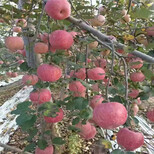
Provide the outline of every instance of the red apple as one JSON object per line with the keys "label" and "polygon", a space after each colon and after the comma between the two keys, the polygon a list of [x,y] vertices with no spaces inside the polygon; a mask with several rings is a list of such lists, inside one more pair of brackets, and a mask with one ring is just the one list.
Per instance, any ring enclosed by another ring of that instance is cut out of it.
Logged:
{"label": "red apple", "polygon": [[154,122],[154,108],[150,109],[149,109],[147,113],[147,118],[152,122]]}
{"label": "red apple", "polygon": [[61,68],[58,67],[58,66],[46,64],[43,64],[39,66],[37,70],[37,74],[39,78],[43,81],[55,82],[56,81],[60,79],[62,75],[62,71]]}
{"label": "red apple", "polygon": [[75,127],[80,129],[80,132],[79,133],[81,137],[87,140],[92,139],[95,137],[96,133],[96,128],[88,122],[85,124],[86,125],[79,123],[76,125],[75,126]]}
{"label": "red apple", "polygon": [[47,89],[39,89],[41,90],[31,92],[30,95],[30,100],[35,104],[42,104],[46,102],[49,102],[51,98],[51,92]]}
{"label": "red apple", "polygon": [[98,67],[91,69],[88,70],[87,75],[88,73],[88,78],[92,80],[103,80],[105,76],[105,72],[102,68]]}
{"label": "red apple", "polygon": [[52,49],[56,49],[63,50],[68,49],[73,45],[74,41],[72,35],[68,32],[64,30],[55,30],[57,31],[52,32],[49,37],[50,43]]}
{"label": "red apple", "polygon": [[93,120],[101,127],[105,129],[113,129],[122,125],[126,122],[127,118],[127,111],[125,107],[125,106],[120,103],[116,102],[109,102],[107,103],[103,103],[98,105],[94,108],[93,115]]}
{"label": "red apple", "polygon": [[69,17],[71,13],[71,7],[67,0],[48,0],[45,6],[45,10],[48,15],[52,18],[56,20],[61,20],[65,19]]}
{"label": "red apple", "polygon": [[128,128],[122,128],[117,134],[117,141],[119,145],[122,145],[120,146],[126,149],[126,151],[133,151],[138,148],[142,146],[144,143],[144,137],[142,133],[129,130]]}
{"label": "red apple", "polygon": [[23,84],[28,85],[35,85],[38,81],[38,77],[35,75],[24,75],[22,78],[22,80]]}
{"label": "red apple", "polygon": [[51,145],[47,147],[43,150],[39,149],[41,148],[36,148],[35,150],[35,154],[53,154],[54,153],[54,149],[52,145]]}
{"label": "red apple", "polygon": [[102,101],[105,99],[101,96],[103,95],[95,95],[90,102],[90,106],[94,109],[97,105],[102,104]]}
{"label": "red apple", "polygon": [[64,113],[62,109],[59,109],[59,112],[56,112],[56,117],[50,117],[44,116],[44,120],[48,123],[56,123],[62,120],[64,116]]}

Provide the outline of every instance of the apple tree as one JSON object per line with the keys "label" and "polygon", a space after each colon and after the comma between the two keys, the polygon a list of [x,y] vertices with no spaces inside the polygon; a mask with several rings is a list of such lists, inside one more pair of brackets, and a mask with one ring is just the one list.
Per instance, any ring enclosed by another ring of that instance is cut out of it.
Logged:
{"label": "apple tree", "polygon": [[[18,115],[16,121],[23,131],[25,131],[30,135],[27,139],[28,143],[24,151],[35,152],[36,154],[61,153],[66,150],[69,153],[82,153],[81,140],[92,140],[99,134],[99,143],[94,143],[92,152],[96,153],[97,146],[102,147],[105,151],[113,154],[120,153],[131,153],[140,147],[140,151],[146,151],[144,140],[144,136],[139,127],[136,115],[142,113],[148,122],[154,122],[154,109],[152,105],[142,108],[143,101],[148,100],[154,92],[153,88],[154,84],[153,65],[154,61],[153,46],[154,27],[152,25],[152,9],[153,5],[152,1],[116,0],[98,0],[94,1],[82,0],[31,0],[27,1],[23,0],[13,0],[11,1],[2,1],[0,11],[2,15],[1,24],[7,34],[3,35],[6,48],[12,54],[16,56],[19,54],[25,57],[25,61],[20,62],[19,72],[24,72],[25,74],[22,79],[23,84],[29,86],[33,86],[33,90],[30,94],[29,101],[21,102],[12,113]],[[65,137],[59,129],[66,117],[69,118],[66,128],[68,133]],[[116,137],[116,148],[111,145],[110,135],[107,130],[112,130]]]}

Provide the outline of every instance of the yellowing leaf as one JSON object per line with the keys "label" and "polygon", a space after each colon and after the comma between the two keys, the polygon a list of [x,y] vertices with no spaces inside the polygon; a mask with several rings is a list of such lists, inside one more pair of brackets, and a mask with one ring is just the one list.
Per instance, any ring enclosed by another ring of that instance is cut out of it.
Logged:
{"label": "yellowing leaf", "polygon": [[153,4],[153,2],[146,4],[147,7],[151,7]]}
{"label": "yellowing leaf", "polygon": [[123,38],[125,38],[123,39],[128,41],[129,40],[133,40],[134,38],[134,36],[129,34],[126,34],[126,36],[125,34]]}
{"label": "yellowing leaf", "polygon": [[140,30],[145,31],[144,27],[143,29]]}
{"label": "yellowing leaf", "polygon": [[110,141],[106,140],[102,140],[102,142],[101,142],[104,146],[106,149],[111,149],[112,147],[112,145]]}

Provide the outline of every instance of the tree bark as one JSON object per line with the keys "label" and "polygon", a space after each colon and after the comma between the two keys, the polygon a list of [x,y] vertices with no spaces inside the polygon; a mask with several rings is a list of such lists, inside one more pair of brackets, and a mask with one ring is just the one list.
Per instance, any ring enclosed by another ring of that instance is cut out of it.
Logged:
{"label": "tree bark", "polygon": [[[36,40],[35,35],[31,37],[29,36],[27,36],[26,31],[25,29],[24,32],[25,30],[24,34],[25,33],[23,37],[24,43],[24,44],[26,47],[26,59],[28,66],[32,68],[36,68],[38,64],[37,61],[38,57],[37,59],[37,53],[36,55],[33,49],[34,49],[35,38]],[[25,0],[19,0],[18,3],[18,9],[22,10],[23,8],[23,6],[25,2]],[[34,26],[33,25],[28,23],[28,27],[27,25],[26,29],[32,29],[30,28],[34,29]]]}

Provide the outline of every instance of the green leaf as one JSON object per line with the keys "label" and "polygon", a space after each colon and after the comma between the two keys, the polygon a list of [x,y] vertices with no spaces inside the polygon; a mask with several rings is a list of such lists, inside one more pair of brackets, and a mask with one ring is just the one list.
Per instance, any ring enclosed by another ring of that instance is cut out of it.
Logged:
{"label": "green leaf", "polygon": [[75,125],[79,123],[80,122],[80,118],[78,117],[74,119],[73,118],[72,125]]}
{"label": "green leaf", "polygon": [[88,83],[82,80],[78,79],[82,84],[84,86],[88,89],[92,88],[91,87]]}
{"label": "green leaf", "polygon": [[70,126],[69,125],[68,130],[76,131],[74,132],[80,132],[80,129],[75,127],[76,126]]}
{"label": "green leaf", "polygon": [[104,146],[106,150],[107,149],[111,149],[112,147],[112,145],[110,141],[108,140],[103,139],[101,142]]}
{"label": "green leaf", "polygon": [[55,137],[52,141],[53,144],[57,145],[61,145],[65,144],[65,141],[60,137]]}
{"label": "green leaf", "polygon": [[118,149],[114,150],[110,153],[113,154],[125,154],[122,150]]}
{"label": "green leaf", "polygon": [[92,118],[93,112],[92,108],[89,107],[85,109],[80,111],[79,115],[81,119],[86,119],[87,120],[91,118]]}
{"label": "green leaf", "polygon": [[21,115],[17,117],[16,121],[19,126],[23,125],[24,123],[30,120],[33,116],[34,115],[22,114]]}
{"label": "green leaf", "polygon": [[136,154],[133,152],[127,151],[126,154]]}
{"label": "green leaf", "polygon": [[29,144],[25,147],[24,151],[30,151],[28,152],[33,151],[34,151],[36,146],[36,144],[35,143],[31,143]]}
{"label": "green leaf", "polygon": [[73,100],[75,104],[75,109],[83,110],[84,109],[88,106],[89,102],[90,101],[83,99],[85,98],[79,97],[77,98],[76,98]]}
{"label": "green leaf", "polygon": [[140,97],[141,100],[148,100],[149,98],[149,93],[142,92],[138,94],[140,95],[137,97]]}
{"label": "green leaf", "polygon": [[134,18],[139,18],[146,19],[150,17],[151,14],[152,16],[152,11],[151,11],[147,8],[139,8],[141,9],[137,9],[135,13],[134,11],[133,14],[132,14]]}
{"label": "green leaf", "polygon": [[22,72],[23,71],[28,71],[30,68],[26,62],[23,63],[19,65],[21,66],[19,66]]}
{"label": "green leaf", "polygon": [[108,89],[109,93],[113,95],[117,94],[118,91],[116,91],[118,90],[112,87],[109,87]]}
{"label": "green leaf", "polygon": [[31,141],[36,134],[37,134],[38,130],[37,128],[33,127],[31,130],[30,128],[28,132],[29,136],[27,138],[28,141]]}
{"label": "green leaf", "polygon": [[48,145],[47,141],[43,139],[39,139],[38,143],[38,147],[43,150],[48,146]]}
{"label": "green leaf", "polygon": [[116,95],[115,97],[111,97],[109,98],[111,102],[117,102],[122,103],[126,103],[126,101],[123,97]]}
{"label": "green leaf", "polygon": [[31,119],[24,122],[21,126],[22,130],[24,131],[28,130],[33,127],[35,123],[37,118],[36,115],[33,115]]}
{"label": "green leaf", "polygon": [[66,109],[69,110],[74,110],[75,108],[75,102],[73,101],[68,101],[70,102],[66,103]]}
{"label": "green leaf", "polygon": [[153,72],[147,68],[146,67],[142,67],[141,69],[144,74],[145,75],[147,79],[151,80],[152,75],[153,77]]}
{"label": "green leaf", "polygon": [[30,101],[27,101],[23,102],[17,105],[17,109],[11,112],[11,114],[22,114],[28,111],[30,111],[29,107],[32,103]]}
{"label": "green leaf", "polygon": [[51,131],[49,130],[48,130],[44,132],[44,134],[51,135]]}

